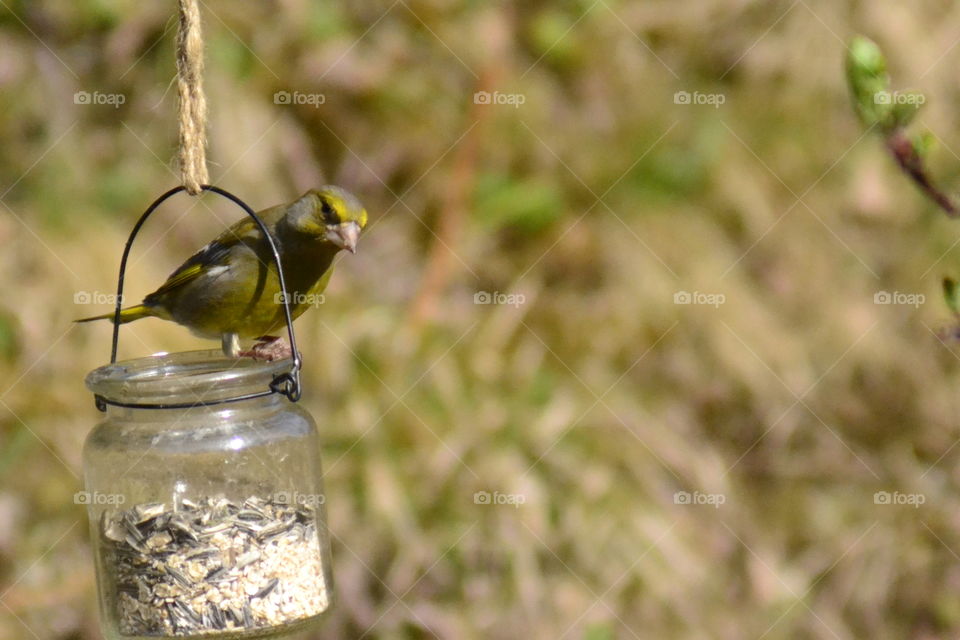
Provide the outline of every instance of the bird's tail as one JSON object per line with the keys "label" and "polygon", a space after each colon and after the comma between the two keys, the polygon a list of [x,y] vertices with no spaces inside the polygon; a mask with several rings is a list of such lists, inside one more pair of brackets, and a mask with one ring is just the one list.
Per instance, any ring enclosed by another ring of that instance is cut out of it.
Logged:
{"label": "bird's tail", "polygon": [[[155,315],[153,309],[145,305],[141,304],[135,306],[122,309],[120,313],[120,324],[124,324],[139,319]],[[104,314],[75,320],[76,323],[84,323],[93,321],[106,319],[113,320],[115,313],[111,312]]]}

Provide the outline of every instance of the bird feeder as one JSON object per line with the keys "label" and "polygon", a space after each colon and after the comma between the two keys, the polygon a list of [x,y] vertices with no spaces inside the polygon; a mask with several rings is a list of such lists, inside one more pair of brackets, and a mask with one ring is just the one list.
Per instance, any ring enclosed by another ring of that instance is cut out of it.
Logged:
{"label": "bird feeder", "polygon": [[281,285],[292,358],[274,362],[228,357],[216,350],[165,354],[118,362],[119,316],[127,258],[137,233],[156,207],[185,187],[173,188],[155,201],[140,218],[129,237],[121,261],[110,364],[93,370],[85,380],[104,416],[86,438],[83,455],[85,483],[104,635],[111,640],[164,637],[243,638],[281,635],[310,626],[331,606],[332,584],[317,424],[299,404],[301,360],[296,345],[280,257],[274,240],[258,216],[235,195],[206,184],[202,188],[229,198],[254,219],[270,245]]}

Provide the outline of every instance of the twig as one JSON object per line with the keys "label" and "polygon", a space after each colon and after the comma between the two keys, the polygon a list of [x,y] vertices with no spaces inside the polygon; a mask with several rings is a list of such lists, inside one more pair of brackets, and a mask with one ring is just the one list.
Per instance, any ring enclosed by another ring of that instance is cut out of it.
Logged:
{"label": "twig", "polygon": [[901,128],[896,128],[886,138],[887,147],[899,165],[922,191],[942,209],[949,217],[954,218],[960,216],[960,210],[950,197],[937,187],[931,178],[922,158],[917,152],[914,145]]}

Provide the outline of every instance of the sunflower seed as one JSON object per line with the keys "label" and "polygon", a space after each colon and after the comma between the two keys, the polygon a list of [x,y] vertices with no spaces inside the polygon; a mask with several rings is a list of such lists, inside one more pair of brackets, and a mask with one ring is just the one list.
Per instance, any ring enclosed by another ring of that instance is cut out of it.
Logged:
{"label": "sunflower seed", "polygon": [[116,584],[116,606],[123,636],[192,636],[276,628],[322,613],[329,605],[315,509],[306,505],[293,505],[250,497],[238,504],[218,496],[193,500],[181,498],[169,509],[163,503],[145,503],[123,511],[104,512],[100,524],[103,566],[114,574],[108,583]]}
{"label": "sunflower seed", "polygon": [[279,581],[279,578],[274,578],[269,581],[265,587],[251,596],[251,599],[262,598],[266,597],[277,585]]}

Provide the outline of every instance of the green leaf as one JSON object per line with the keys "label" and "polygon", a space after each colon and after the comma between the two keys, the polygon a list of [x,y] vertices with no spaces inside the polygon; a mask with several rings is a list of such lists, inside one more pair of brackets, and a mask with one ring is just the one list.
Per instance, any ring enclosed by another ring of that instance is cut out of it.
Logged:
{"label": "green leaf", "polygon": [[885,76],[887,68],[887,62],[878,45],[865,36],[858,35],[849,43],[848,54],[848,64],[851,72],[865,75],[872,78]]}
{"label": "green leaf", "polygon": [[897,125],[893,107],[894,97],[891,92],[886,60],[878,46],[871,40],[863,36],[856,36],[849,44],[846,62],[846,75],[853,99],[855,110],[864,126],[879,126],[882,130],[888,131]]}
{"label": "green leaf", "polygon": [[891,95],[893,103],[891,106],[891,113],[894,125],[900,127],[905,127],[910,124],[925,102],[925,96],[917,91],[907,91],[905,92],[896,92]]}

